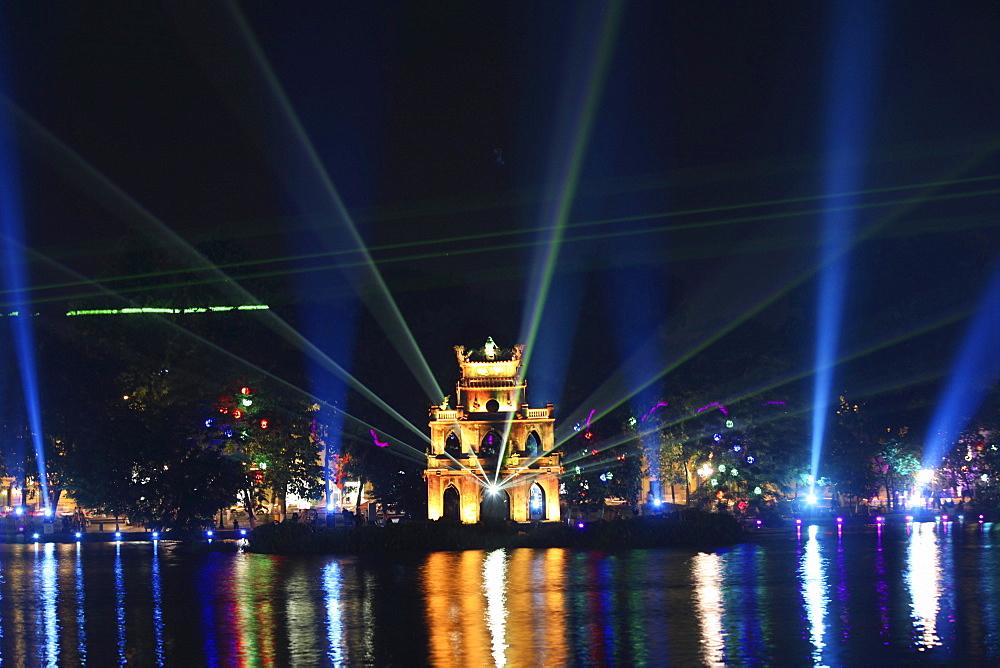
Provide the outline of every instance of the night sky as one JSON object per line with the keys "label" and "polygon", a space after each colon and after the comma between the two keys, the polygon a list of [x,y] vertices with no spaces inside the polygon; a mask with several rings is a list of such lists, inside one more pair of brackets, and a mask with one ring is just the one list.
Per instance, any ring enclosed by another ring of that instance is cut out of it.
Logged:
{"label": "night sky", "polygon": [[[365,259],[344,220],[351,220],[444,395],[457,378],[452,345],[479,346],[490,335],[504,348],[521,340],[540,276],[552,277],[528,371],[530,403],[555,402],[561,416],[642,396],[628,388],[669,393],[687,361],[746,349],[784,359],[789,377],[813,365],[824,221],[849,230],[841,327],[833,392],[863,397],[910,390],[932,398],[940,390],[1000,255],[1000,46],[1000,6],[996,3],[768,3],[251,3],[115,3],[9,3],[3,8],[0,53],[6,145],[31,256],[29,278],[36,310],[49,312],[122,305],[115,293],[143,306],[196,277],[212,279],[175,293],[217,304],[241,303],[240,285],[419,426],[430,400],[397,345]],[[534,268],[557,221],[565,223],[551,274]],[[303,361],[311,391],[339,402],[337,384]],[[203,271],[183,240],[234,280]],[[749,365],[740,381],[746,390],[770,384]],[[740,392],[739,382],[719,378],[720,397]],[[283,375],[264,356],[247,361]],[[248,319],[247,336],[272,325]],[[231,343],[250,358],[253,348]]]}

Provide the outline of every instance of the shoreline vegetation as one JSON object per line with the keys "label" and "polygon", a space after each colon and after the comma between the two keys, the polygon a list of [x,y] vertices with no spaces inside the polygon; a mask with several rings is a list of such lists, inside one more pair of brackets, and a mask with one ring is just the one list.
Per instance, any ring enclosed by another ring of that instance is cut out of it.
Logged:
{"label": "shoreline vegetation", "polygon": [[370,525],[355,527],[314,528],[306,524],[289,521],[258,526],[249,534],[247,551],[261,554],[416,552],[448,551],[511,548],[550,548],[554,547],[607,550],[658,547],[679,547],[712,549],[730,546],[747,540],[747,532],[732,515],[690,509],[664,515],[644,516],[606,521],[601,520],[570,524],[563,522],[547,522],[527,524],[499,521],[464,524],[448,519],[433,521],[406,521],[381,527]]}

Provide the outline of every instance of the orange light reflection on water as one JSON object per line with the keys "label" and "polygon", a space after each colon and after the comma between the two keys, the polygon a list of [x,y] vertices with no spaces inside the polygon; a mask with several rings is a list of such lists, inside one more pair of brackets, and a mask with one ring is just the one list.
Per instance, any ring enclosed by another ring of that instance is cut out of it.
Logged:
{"label": "orange light reflection on water", "polygon": [[424,596],[431,665],[487,666],[492,665],[565,665],[570,659],[567,645],[564,566],[565,554],[563,550],[537,550],[519,549],[511,552],[501,551],[432,552],[421,570],[421,588]]}
{"label": "orange light reflection on water", "polygon": [[722,558],[717,554],[699,553],[693,557],[691,570],[694,587],[695,614],[699,622],[701,633],[702,660],[707,665],[724,665],[726,635],[723,628],[722,619],[724,611],[724,603],[720,584],[722,577]]}

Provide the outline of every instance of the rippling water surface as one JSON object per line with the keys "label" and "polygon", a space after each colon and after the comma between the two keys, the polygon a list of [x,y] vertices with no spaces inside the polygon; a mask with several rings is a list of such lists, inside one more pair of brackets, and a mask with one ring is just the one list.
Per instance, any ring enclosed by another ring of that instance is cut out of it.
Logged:
{"label": "rippling water surface", "polygon": [[554,549],[369,556],[285,557],[196,551],[174,543],[0,545],[0,662],[16,665],[411,665],[542,665],[785,664],[870,665],[879,661],[1000,664],[1000,549],[992,525],[924,524],[854,532],[814,526],[760,537],[759,541],[713,553],[673,550],[639,550],[611,553]]}

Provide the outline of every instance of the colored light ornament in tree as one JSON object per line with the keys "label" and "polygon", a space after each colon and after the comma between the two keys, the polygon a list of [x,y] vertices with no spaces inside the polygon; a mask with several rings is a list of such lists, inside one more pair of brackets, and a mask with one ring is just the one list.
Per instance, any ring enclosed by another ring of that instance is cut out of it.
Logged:
{"label": "colored light ornament in tree", "polygon": [[742,446],[740,444],[736,444],[732,448],[734,452],[739,452],[742,450]]}
{"label": "colored light ornament in tree", "polygon": [[244,395],[249,395],[251,390],[247,387],[241,387],[240,392]]}
{"label": "colored light ornament in tree", "polygon": [[636,417],[632,417],[628,418],[627,423],[630,427],[634,426],[637,422],[635,418]]}
{"label": "colored light ornament in tree", "polygon": [[718,485],[718,479],[714,478],[712,478],[710,482],[710,483],[713,487]]}
{"label": "colored light ornament in tree", "polygon": [[720,442],[722,439],[722,435],[717,433],[713,435],[713,440],[716,442]]}
{"label": "colored light ornament in tree", "polygon": [[725,472],[726,470],[726,465],[724,464],[720,464],[718,468],[719,471],[721,472]]}
{"label": "colored light ornament in tree", "polygon": [[737,506],[740,510],[744,510],[746,509],[748,505],[746,501],[742,501],[738,502]]}
{"label": "colored light ornament in tree", "polygon": [[755,460],[756,459],[752,456],[748,456],[747,455],[746,460],[748,464],[753,464]]}
{"label": "colored light ornament in tree", "polygon": [[260,421],[260,426],[263,430],[264,429],[268,428],[268,421],[269,420],[263,419],[261,420]]}
{"label": "colored light ornament in tree", "polygon": [[733,428],[734,426],[734,422],[731,420],[727,420],[726,423],[725,422],[727,428]]}
{"label": "colored light ornament in tree", "polygon": [[243,399],[241,404],[245,407],[248,407],[252,405],[252,403],[253,403],[251,399]]}
{"label": "colored light ornament in tree", "polygon": [[238,409],[233,412],[233,417],[236,419],[241,419],[243,415],[242,411]]}
{"label": "colored light ornament in tree", "polygon": [[599,478],[602,482],[606,482],[607,480],[606,474],[601,474],[599,477]]}
{"label": "colored light ornament in tree", "polygon": [[734,468],[732,468],[731,471],[730,470],[732,476],[737,476],[738,474],[738,470]]}
{"label": "colored light ornament in tree", "polygon": [[578,475],[582,473],[582,469],[580,466],[576,466],[575,469],[575,470]]}
{"label": "colored light ornament in tree", "polygon": [[232,429],[227,428],[226,430],[225,428],[224,435],[228,438],[232,438],[233,434],[233,433]]}
{"label": "colored light ornament in tree", "polygon": [[204,424],[206,428],[210,428],[213,424],[213,420],[211,418],[204,420]]}
{"label": "colored light ornament in tree", "polygon": [[762,494],[762,489],[760,486],[756,486],[753,491],[754,491],[754,494],[758,495]]}

